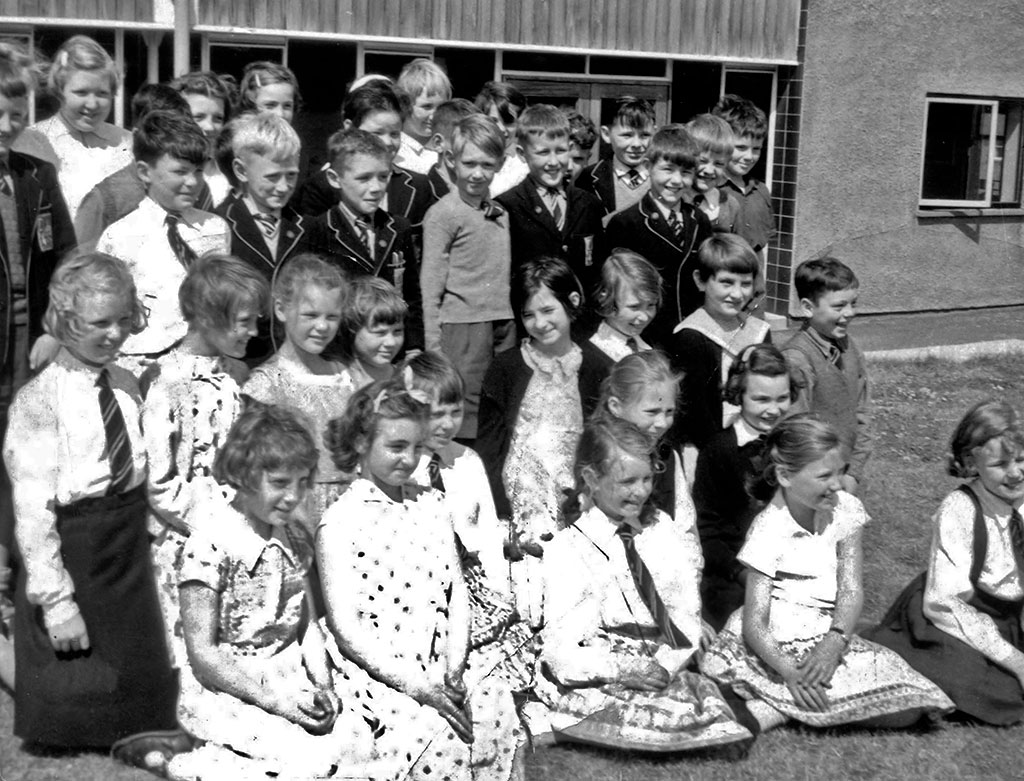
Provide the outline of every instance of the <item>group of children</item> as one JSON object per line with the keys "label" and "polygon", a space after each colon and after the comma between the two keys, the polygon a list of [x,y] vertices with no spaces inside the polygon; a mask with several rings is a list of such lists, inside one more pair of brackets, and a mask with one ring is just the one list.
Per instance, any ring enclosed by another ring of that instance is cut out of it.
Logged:
{"label": "group of children", "polygon": [[734,95],[687,124],[658,127],[646,101],[625,97],[600,133],[612,157],[581,168],[596,129],[550,105],[527,105],[511,86],[492,82],[474,102],[454,98],[441,68],[416,59],[396,80],[370,76],[348,90],[324,168],[298,182],[301,141],[290,124],[301,104],[296,78],[280,64],[252,63],[238,86],[213,74],[193,74],[136,95],[131,140],[105,121],[118,76],[102,47],[79,35],[60,48],[48,80],[62,101],[59,115],[29,130],[42,158],[15,151],[36,74],[23,51],[0,44],[0,114],[14,131],[0,137],[0,241],[6,308],[3,397],[7,430],[3,452],[21,567],[16,588],[0,536],[0,601],[14,594],[14,649],[15,733],[31,744],[113,748],[114,756],[171,778],[519,778],[528,734],[641,750],[678,750],[742,742],[777,724],[907,726],[957,709],[988,723],[1013,723],[1024,717],[1023,579],[1024,434],[1012,409],[992,401],[971,409],[952,440],[954,474],[973,480],[939,508],[930,570],[904,593],[879,627],[861,634],[861,530],[869,519],[858,498],[872,441],[864,358],[847,332],[860,289],[854,272],[833,257],[803,262],[793,278],[806,324],[779,350],[755,310],[772,219],[765,187],[748,177],[767,131],[763,113]]}

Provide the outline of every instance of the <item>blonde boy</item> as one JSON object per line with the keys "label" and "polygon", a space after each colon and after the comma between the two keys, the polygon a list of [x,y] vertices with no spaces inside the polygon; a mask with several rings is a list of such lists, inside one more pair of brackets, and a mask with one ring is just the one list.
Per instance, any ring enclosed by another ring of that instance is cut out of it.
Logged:
{"label": "blonde boy", "polygon": [[395,86],[409,98],[411,109],[404,121],[400,147],[394,162],[398,166],[426,175],[438,160],[438,153],[427,146],[433,134],[433,116],[440,104],[451,99],[452,91],[450,81],[442,68],[428,58],[416,58],[403,68]]}

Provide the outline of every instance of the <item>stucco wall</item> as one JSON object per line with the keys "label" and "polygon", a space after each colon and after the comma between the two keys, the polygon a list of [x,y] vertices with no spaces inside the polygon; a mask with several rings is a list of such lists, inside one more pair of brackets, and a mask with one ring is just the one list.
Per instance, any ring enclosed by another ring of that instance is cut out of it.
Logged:
{"label": "stucco wall", "polygon": [[937,92],[1024,99],[1024,2],[1011,0],[809,0],[798,176],[795,261],[828,252],[851,264],[861,279],[863,312],[909,311],[1023,303],[1024,299],[1024,216],[935,220],[917,216],[926,93]]}

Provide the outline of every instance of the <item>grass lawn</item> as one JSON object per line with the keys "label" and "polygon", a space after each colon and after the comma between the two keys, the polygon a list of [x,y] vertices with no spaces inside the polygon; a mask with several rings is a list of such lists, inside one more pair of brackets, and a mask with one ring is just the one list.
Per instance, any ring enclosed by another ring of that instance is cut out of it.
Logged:
{"label": "grass lawn", "polygon": [[[865,530],[864,619],[876,620],[899,591],[923,567],[930,539],[930,515],[956,482],[945,475],[946,447],[954,425],[968,406],[986,397],[1002,397],[1024,410],[1024,357],[1006,356],[968,362],[882,363],[871,365],[877,438],[864,500],[874,520]],[[686,779],[698,781],[802,781],[886,779],[913,781],[1024,779],[1024,727],[1000,729],[949,724],[938,730],[921,733],[846,731],[823,732],[785,727],[762,736],[745,759],[732,761],[713,755],[687,755],[656,759],[574,747],[540,748],[531,756],[526,773],[531,781],[664,781]],[[99,755],[40,757],[26,754],[11,733],[13,704],[7,693],[0,693],[0,781],[78,778],[83,781],[128,781],[151,778],[144,772],[123,768]]]}

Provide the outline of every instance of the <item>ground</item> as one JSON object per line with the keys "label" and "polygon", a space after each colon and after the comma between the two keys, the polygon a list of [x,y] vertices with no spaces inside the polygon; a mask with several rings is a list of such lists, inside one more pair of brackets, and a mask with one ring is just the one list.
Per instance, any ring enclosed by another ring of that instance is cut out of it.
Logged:
{"label": "ground", "polygon": [[[973,403],[987,397],[1001,397],[1024,409],[1024,356],[1005,356],[968,362],[874,363],[871,367],[878,434],[864,499],[873,520],[865,532],[864,619],[876,620],[904,585],[923,568],[929,542],[929,518],[943,496],[957,484],[944,474],[948,440],[959,417]],[[530,757],[526,775],[530,781],[679,781],[791,781],[894,779],[916,781],[1024,779],[1024,726],[1000,729],[953,723],[936,730],[920,732],[819,731],[785,727],[762,736],[743,760],[712,754],[649,758],[568,747],[541,748]],[[76,778],[85,781],[130,781],[152,778],[145,773],[121,767],[99,755],[40,757],[27,755],[11,735],[12,707],[9,695],[0,692],[0,778],[10,781]]]}

